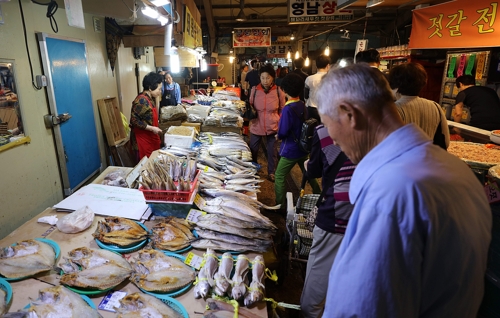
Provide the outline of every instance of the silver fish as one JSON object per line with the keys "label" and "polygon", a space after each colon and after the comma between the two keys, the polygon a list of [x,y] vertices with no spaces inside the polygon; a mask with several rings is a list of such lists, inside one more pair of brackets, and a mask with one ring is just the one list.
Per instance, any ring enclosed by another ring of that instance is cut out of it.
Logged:
{"label": "silver fish", "polygon": [[34,240],[19,241],[15,246],[10,246],[0,249],[0,274],[8,278],[19,278],[32,275],[52,269],[55,263],[55,253],[52,247],[49,245],[40,241]]}
{"label": "silver fish", "polygon": [[257,255],[252,262],[253,266],[252,267],[252,283],[250,284],[249,293],[245,297],[244,302],[245,306],[249,307],[257,302],[263,300],[264,296],[263,290],[265,289],[264,280],[265,265],[263,257],[261,255]]}
{"label": "silver fish", "polygon": [[[271,236],[276,230],[276,226],[263,224],[263,222],[258,222],[250,221],[252,222],[247,222],[230,217],[222,215],[214,214],[207,214],[198,217],[198,222],[205,222],[205,221],[209,222],[211,221],[223,225],[227,225],[235,228],[248,229],[264,229],[269,230]],[[233,233],[231,232],[223,232],[226,233]],[[208,227],[202,226],[201,227],[207,228]],[[264,235],[264,232],[261,234]],[[199,224],[196,225],[201,226]],[[247,237],[246,235],[243,236]]]}
{"label": "silver fish", "polygon": [[228,243],[223,241],[200,239],[193,242],[192,246],[197,249],[204,249],[209,248],[221,251],[233,251],[238,252],[253,251],[263,253],[267,251],[267,248],[263,246],[248,246],[231,243]]}
{"label": "silver fish", "polygon": [[205,260],[205,264],[202,270],[204,270],[208,281],[211,287],[215,286],[214,276],[218,268],[218,258],[216,255],[214,250],[209,247],[207,247],[207,251],[204,255]]}
{"label": "silver fish", "polygon": [[[202,221],[198,220],[197,226],[205,229],[228,234],[240,235],[250,239],[259,239],[269,241],[273,240],[272,239],[273,232],[269,230],[258,228],[242,228],[235,226],[226,224],[219,221],[211,220],[204,220]],[[236,220],[241,222],[244,223],[244,221]]]}
{"label": "silver fish", "polygon": [[228,243],[232,243],[242,245],[244,245],[255,246],[253,245],[269,247],[272,243],[269,241],[258,239],[253,239],[236,235],[224,233],[217,232],[197,227],[196,230],[200,238],[212,240],[219,240],[224,241]]}
{"label": "silver fish", "polygon": [[81,318],[98,318],[103,317],[96,311],[98,310],[92,308],[76,293],[60,285],[58,286],[46,288],[39,291],[39,299],[32,301],[29,308],[27,309],[28,313],[28,317],[49,318],[53,317],[64,318],[72,318],[76,317]]}
{"label": "silver fish", "polygon": [[215,293],[220,296],[224,296],[228,290],[231,284],[230,275],[234,265],[234,261],[231,253],[227,252],[222,255],[222,259],[218,271],[215,276],[216,285],[214,289]]}
{"label": "silver fish", "polygon": [[[65,272],[61,277],[60,282],[65,285],[86,288],[96,288],[102,290],[116,286],[130,276],[132,269],[130,265],[121,255],[105,250],[90,249],[86,247],[82,247],[73,250],[68,253],[70,257],[64,258],[66,262],[59,265]],[[72,272],[76,267],[78,270]]]}
{"label": "silver fish", "polygon": [[120,301],[120,306],[115,308],[117,312],[117,318],[157,317],[163,317],[182,318],[182,315],[155,297],[141,293],[134,293],[124,297]]}
{"label": "silver fish", "polygon": [[140,288],[152,292],[168,292],[180,289],[192,283],[195,278],[195,272],[181,261],[174,257],[168,256],[158,250],[150,249],[146,250],[139,251],[138,257],[133,259],[130,263],[134,270],[131,276],[130,280]]}
{"label": "silver fish", "polygon": [[248,258],[244,255],[238,255],[237,261],[235,267],[235,272],[232,278],[233,285],[231,292],[233,299],[238,300],[244,296],[246,292],[245,279],[247,275],[249,268],[249,263]]}
{"label": "silver fish", "polygon": [[212,190],[208,189],[203,191],[205,193],[213,197],[231,197],[234,199],[240,200],[250,205],[255,206],[261,207],[265,209],[271,210],[275,210],[280,209],[281,205],[272,206],[268,206],[248,196],[248,195],[232,191],[226,190],[222,191],[218,190]]}
{"label": "silver fish", "polygon": [[210,285],[207,278],[205,270],[200,270],[198,274],[197,281],[195,286],[193,290],[194,296],[197,299],[202,298],[206,298],[208,295],[210,289]]}
{"label": "silver fish", "polygon": [[226,185],[258,185],[258,183],[264,182],[264,180],[251,178],[241,178],[239,179],[230,179],[225,181]]}

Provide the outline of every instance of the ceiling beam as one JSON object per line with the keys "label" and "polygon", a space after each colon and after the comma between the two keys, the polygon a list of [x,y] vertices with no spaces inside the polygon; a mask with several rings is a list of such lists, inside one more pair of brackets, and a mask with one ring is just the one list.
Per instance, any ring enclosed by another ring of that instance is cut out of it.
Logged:
{"label": "ceiling beam", "polygon": [[[287,7],[288,5],[286,1],[282,3],[245,3],[245,8],[266,8],[283,7]],[[237,4],[222,4],[220,5],[214,5],[213,4],[212,9],[239,9],[241,5]]]}
{"label": "ceiling beam", "polygon": [[216,39],[216,31],[215,27],[214,20],[213,12],[211,8],[212,7],[211,0],[203,0],[204,11],[208,27],[209,35],[209,53],[211,53],[214,49],[215,51]]}

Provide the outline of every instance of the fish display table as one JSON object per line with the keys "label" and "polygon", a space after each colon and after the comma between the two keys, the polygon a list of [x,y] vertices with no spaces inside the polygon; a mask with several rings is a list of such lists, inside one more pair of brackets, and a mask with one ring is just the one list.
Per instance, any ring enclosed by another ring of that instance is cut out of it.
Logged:
{"label": "fish display table", "polygon": [[[10,245],[19,241],[43,237],[55,241],[60,247],[61,253],[56,265],[62,261],[62,257],[68,255],[68,252],[79,247],[86,247],[95,249],[99,249],[92,235],[96,229],[98,221],[105,218],[97,215],[91,227],[79,233],[73,234],[68,234],[60,232],[56,227],[48,224],[37,222],[38,218],[50,215],[57,215],[59,219],[68,213],[62,212],[58,212],[52,208],[47,209],[24,224],[0,241],[0,247],[4,247]],[[15,312],[25,307],[30,301],[30,299],[36,299],[40,289],[59,284],[60,274],[53,270],[51,271],[38,274],[31,278],[10,282],[13,290],[13,299],[9,308],[9,312]],[[175,298],[178,301],[182,304],[187,311],[190,317],[201,317],[205,309],[206,302],[202,299],[194,299],[192,288],[185,293]],[[127,294],[141,291],[127,279],[112,290],[125,291]],[[259,317],[267,317],[266,302],[260,302],[250,310]],[[96,296],[88,295],[97,307],[105,295],[105,293]],[[116,313],[108,311],[98,310],[103,317],[116,317]],[[202,257],[204,251],[193,249],[190,251]],[[146,220],[145,225],[150,229],[155,222]],[[137,252],[129,254],[125,254],[125,258],[134,257]],[[254,253],[248,253],[248,258],[252,259],[258,254]]]}

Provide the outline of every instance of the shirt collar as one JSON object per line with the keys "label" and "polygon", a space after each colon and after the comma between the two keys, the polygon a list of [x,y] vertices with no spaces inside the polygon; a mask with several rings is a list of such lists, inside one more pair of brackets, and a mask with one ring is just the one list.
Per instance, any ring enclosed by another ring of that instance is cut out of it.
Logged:
{"label": "shirt collar", "polygon": [[430,143],[431,141],[425,133],[414,124],[407,124],[392,133],[379,144],[375,147],[360,161],[355,170],[350,185],[349,195],[351,203],[354,204],[362,191],[364,186],[376,171],[389,162],[400,156],[411,149],[426,143]]}

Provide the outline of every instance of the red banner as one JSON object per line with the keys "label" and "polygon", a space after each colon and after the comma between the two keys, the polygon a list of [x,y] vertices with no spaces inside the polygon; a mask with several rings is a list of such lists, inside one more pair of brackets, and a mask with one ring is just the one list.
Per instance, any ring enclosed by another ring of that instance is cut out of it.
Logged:
{"label": "red banner", "polygon": [[265,47],[271,45],[271,27],[254,27],[252,28],[235,28],[233,34],[233,47]]}
{"label": "red banner", "polygon": [[497,23],[497,13],[500,8],[499,1],[489,0],[457,0],[416,10],[413,11],[412,31],[410,36],[409,49],[450,48],[489,47],[500,46],[500,21]]}

